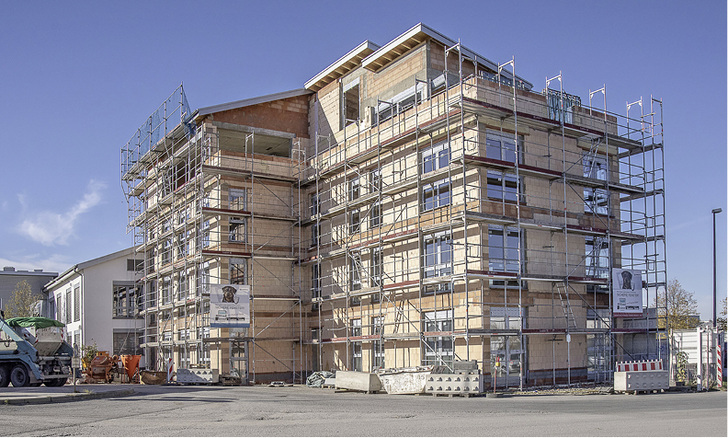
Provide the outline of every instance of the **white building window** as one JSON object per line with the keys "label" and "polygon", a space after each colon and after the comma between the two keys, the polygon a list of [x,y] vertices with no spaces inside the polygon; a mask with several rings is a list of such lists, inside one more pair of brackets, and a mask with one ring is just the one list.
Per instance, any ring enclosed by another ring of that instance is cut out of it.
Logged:
{"label": "white building window", "polygon": [[423,332],[425,332],[425,339],[422,365],[429,365],[452,364],[453,358],[453,342],[451,333],[453,329],[453,313],[452,309],[445,310],[425,312],[423,323]]}
{"label": "white building window", "polygon": [[80,286],[75,286],[74,291],[73,297],[74,301],[74,310],[73,314],[74,316],[73,321],[75,322],[80,321],[81,315],[81,295]]}
{"label": "white building window", "polygon": [[358,252],[351,252],[349,256],[350,264],[350,290],[353,291],[360,290],[362,286],[361,279],[361,254]]}
{"label": "white building window", "polygon": [[[598,215],[609,215],[609,191],[599,188],[584,188],[583,191],[585,204],[584,209],[585,213],[590,213]],[[606,157],[598,155],[590,154],[584,151],[583,160],[583,176],[597,180],[606,181],[607,177],[608,166]]]}
{"label": "white building window", "polygon": [[[351,355],[352,371],[362,371],[362,345],[361,340],[356,340],[351,342]],[[362,330],[361,319],[351,319],[351,337],[362,337]]]}
{"label": "white building window", "polygon": [[[451,182],[449,177],[433,182],[424,184],[422,188],[421,200],[421,207],[423,211],[427,211],[444,206],[449,205],[451,201]],[[441,142],[422,150],[421,154],[422,172],[423,175],[437,170],[446,168],[449,164],[450,160],[450,147],[448,142]]]}
{"label": "white building window", "polygon": [[243,211],[247,209],[247,204],[246,189],[242,189],[230,188],[228,197],[229,199],[229,210]]}
{"label": "white building window", "polygon": [[243,285],[248,284],[248,266],[247,259],[239,258],[230,258],[229,264],[230,276],[230,280],[231,284],[239,284]]}
{"label": "white building window", "polygon": [[[486,133],[486,157],[493,159],[515,163],[516,159],[516,146],[513,134],[503,133],[498,131],[488,130]],[[523,160],[522,156],[523,144],[523,137],[519,135],[519,164]]]}
{"label": "white building window", "polygon": [[[521,177],[520,185],[518,179],[515,174],[509,172],[488,170],[487,173],[487,197],[490,199],[512,202],[518,202],[518,193],[523,194],[523,178]],[[526,200],[521,195],[521,201],[522,203]]]}
{"label": "white building window", "polygon": [[[524,268],[522,271],[525,271],[525,232],[521,230],[521,245],[519,249],[519,234],[518,228],[493,225],[489,225],[488,232],[488,256],[489,270],[494,272],[515,273],[519,273],[519,250],[523,253],[522,261]],[[491,287],[518,287],[518,282],[514,280],[491,280]]]}
{"label": "white building window", "polygon": [[230,217],[229,222],[229,242],[243,243],[247,243],[247,218],[235,217]]}
{"label": "white building window", "polygon": [[445,168],[449,165],[450,159],[450,147],[448,141],[443,141],[423,149],[421,153],[422,155],[422,173],[425,174],[440,169]]}
{"label": "white building window", "polygon": [[452,236],[446,233],[439,233],[432,235],[426,236],[424,240],[424,252],[423,256],[424,264],[424,278],[430,278],[450,275],[453,273],[452,256]]}
{"label": "white building window", "polygon": [[[380,369],[385,367],[383,343],[382,339],[376,339],[372,341],[372,350],[371,355],[372,361],[371,366],[372,370]],[[384,321],[384,316],[371,317],[372,326],[372,330],[371,334],[376,336],[377,335],[382,336],[384,331],[383,325]]]}
{"label": "white building window", "polygon": [[139,316],[142,309],[142,295],[139,288],[130,283],[131,284],[114,284],[112,290],[112,318],[131,318]]}

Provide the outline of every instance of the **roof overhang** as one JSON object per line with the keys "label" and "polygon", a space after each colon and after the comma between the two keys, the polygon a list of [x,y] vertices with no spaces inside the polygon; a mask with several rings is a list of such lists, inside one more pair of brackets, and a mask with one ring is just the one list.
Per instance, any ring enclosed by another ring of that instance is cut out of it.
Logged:
{"label": "roof overhang", "polygon": [[199,117],[219,112],[241,108],[284,99],[312,94],[312,91],[305,89],[296,89],[293,90],[266,95],[212,106],[200,108],[197,112],[196,116]]}
{"label": "roof overhang", "polygon": [[380,48],[378,45],[368,40],[366,40],[322,71],[304,84],[304,88],[316,92],[328,84],[341,77],[358,67],[362,62],[362,60]]}
{"label": "roof overhang", "polygon": [[[367,69],[374,72],[380,71],[390,63],[410,50],[428,39],[432,39],[440,43],[449,48],[458,45],[458,42],[447,37],[422,23],[419,23],[380,48],[365,58],[362,62],[362,66]],[[466,57],[496,72],[498,71],[498,64],[480,55],[461,45],[460,46],[461,52]],[[513,80],[511,73],[504,69],[501,74]],[[533,84],[519,77],[528,88],[532,88]]]}

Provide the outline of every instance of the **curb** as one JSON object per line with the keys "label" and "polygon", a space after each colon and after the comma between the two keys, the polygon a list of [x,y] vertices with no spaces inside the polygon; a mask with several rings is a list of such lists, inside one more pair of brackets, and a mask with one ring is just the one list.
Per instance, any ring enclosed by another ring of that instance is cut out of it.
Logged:
{"label": "curb", "polygon": [[7,405],[47,404],[52,403],[61,403],[79,401],[128,396],[137,393],[132,389],[127,390],[110,391],[95,393],[77,393],[49,396],[28,397],[2,400],[0,404]]}

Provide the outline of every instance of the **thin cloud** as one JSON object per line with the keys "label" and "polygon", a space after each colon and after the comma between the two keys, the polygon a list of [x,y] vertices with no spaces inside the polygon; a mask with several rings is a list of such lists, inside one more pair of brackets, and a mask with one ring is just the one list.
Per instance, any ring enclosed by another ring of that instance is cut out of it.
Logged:
{"label": "thin cloud", "polygon": [[74,231],[80,217],[102,201],[101,192],[107,187],[104,183],[93,180],[91,180],[82,199],[72,206],[68,211],[61,213],[49,211],[42,211],[22,221],[19,227],[19,232],[33,240],[46,246],[61,245],[67,245],[70,238],[74,235]]}

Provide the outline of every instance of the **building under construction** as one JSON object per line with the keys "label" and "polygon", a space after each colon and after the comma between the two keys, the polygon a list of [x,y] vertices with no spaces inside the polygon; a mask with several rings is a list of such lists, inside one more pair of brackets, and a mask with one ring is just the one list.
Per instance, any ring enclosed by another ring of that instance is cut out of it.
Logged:
{"label": "building under construction", "polygon": [[[518,76],[515,59],[495,63],[420,23],[381,47],[366,40],[296,90],[191,111],[181,87],[166,100],[121,151],[121,178],[129,208],[129,228],[139,252],[139,282],[143,284],[145,325],[143,345],[148,363],[163,369],[171,360],[174,367],[209,366],[228,374],[234,367],[250,381],[301,380],[316,370],[359,370],[434,365],[452,366],[456,360],[476,361],[487,382],[501,386],[524,386],[610,380],[615,361],[667,358],[667,342],[656,321],[655,297],[666,292],[665,206],[661,101],[653,98],[628,103],[622,114],[606,110],[607,86],[588,91],[588,102],[563,90],[568,82],[558,73],[537,86]],[[209,293],[210,284],[249,284],[251,327],[243,329],[210,328]],[[626,313],[615,300],[615,269],[637,273],[639,304]]]}

